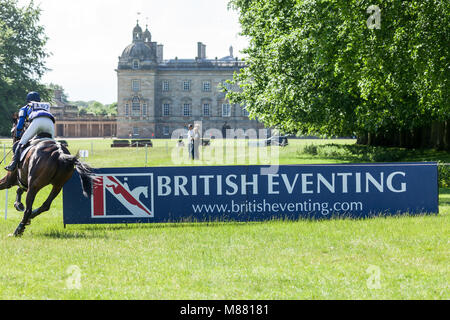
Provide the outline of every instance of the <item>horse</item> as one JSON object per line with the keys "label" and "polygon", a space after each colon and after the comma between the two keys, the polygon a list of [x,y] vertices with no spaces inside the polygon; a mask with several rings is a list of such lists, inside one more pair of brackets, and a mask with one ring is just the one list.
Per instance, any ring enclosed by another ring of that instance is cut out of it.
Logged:
{"label": "horse", "polygon": [[[40,214],[49,210],[53,200],[57,197],[65,183],[71,178],[75,170],[79,173],[84,196],[89,198],[91,194],[93,176],[91,167],[79,160],[79,155],[72,156],[65,146],[48,137],[38,136],[29,142],[30,149],[26,153],[25,157],[21,160],[17,169],[12,172],[8,172],[6,176],[0,180],[0,190],[19,185],[14,206],[19,211],[24,211],[23,218],[12,235],[18,237],[22,235],[27,225]],[[34,210],[32,209],[35,198],[38,192],[49,184],[53,186],[47,198],[41,206]],[[17,144],[19,139],[15,136],[16,126],[16,122],[12,128],[13,144]],[[21,197],[23,192],[27,192],[25,206],[21,203]],[[27,149],[27,144],[23,149]]]}

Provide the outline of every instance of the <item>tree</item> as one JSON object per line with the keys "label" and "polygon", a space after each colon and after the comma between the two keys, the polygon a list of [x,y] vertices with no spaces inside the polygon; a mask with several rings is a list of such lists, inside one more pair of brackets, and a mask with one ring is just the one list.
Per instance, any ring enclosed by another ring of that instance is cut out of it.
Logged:
{"label": "tree", "polygon": [[[234,103],[245,104],[251,116],[256,117],[267,125],[291,132],[333,135],[357,135],[360,142],[370,144],[416,146],[424,144],[424,128],[430,129],[435,122],[448,123],[450,116],[449,91],[449,49],[450,3],[444,0],[382,1],[360,0],[338,1],[302,0],[231,0],[229,6],[239,11],[242,34],[250,38],[249,48],[245,49],[247,67],[234,77],[234,83],[239,84],[243,90],[236,92],[228,92],[228,98]],[[376,12],[373,8],[378,8],[379,27],[373,27],[373,17]],[[416,134],[416,141],[410,140]]]}
{"label": "tree", "polygon": [[94,100],[95,101],[84,102],[86,101],[81,101],[69,102],[70,104],[78,106],[80,111],[79,112],[80,115],[85,115],[88,113],[92,113],[96,115],[105,116],[112,116],[117,115],[117,103],[113,103],[108,105],[103,105],[103,104],[99,102]]}
{"label": "tree", "polygon": [[47,70],[45,66],[45,59],[49,56],[44,47],[47,40],[43,27],[39,25],[39,18],[40,12],[39,8],[35,7],[32,0],[28,6],[22,8],[18,7],[16,0],[2,0],[0,3],[0,108],[2,115],[0,118],[0,135],[5,135],[9,134],[10,125],[10,119],[13,113],[18,111],[19,106],[22,106],[25,102],[26,94],[31,91],[38,91],[43,99],[50,99],[50,93],[46,87],[38,81]]}

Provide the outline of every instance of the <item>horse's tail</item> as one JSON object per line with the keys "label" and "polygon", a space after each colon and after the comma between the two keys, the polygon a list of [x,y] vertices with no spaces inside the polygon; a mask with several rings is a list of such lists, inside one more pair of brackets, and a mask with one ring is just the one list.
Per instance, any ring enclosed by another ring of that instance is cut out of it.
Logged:
{"label": "horse's tail", "polygon": [[59,159],[65,166],[74,168],[80,176],[81,183],[84,196],[88,198],[91,196],[92,188],[92,184],[93,174],[92,169],[88,164],[84,163],[79,160],[79,154],[74,156],[69,154],[60,154]]}

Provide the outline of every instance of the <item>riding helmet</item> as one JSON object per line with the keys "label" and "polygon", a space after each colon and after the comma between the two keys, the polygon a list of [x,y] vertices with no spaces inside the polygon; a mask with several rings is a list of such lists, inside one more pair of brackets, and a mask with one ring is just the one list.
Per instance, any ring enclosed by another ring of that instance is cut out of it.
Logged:
{"label": "riding helmet", "polygon": [[36,102],[40,102],[41,100],[40,96],[38,92],[30,92],[29,94],[28,92],[27,99],[26,97],[28,103],[29,102],[34,101]]}

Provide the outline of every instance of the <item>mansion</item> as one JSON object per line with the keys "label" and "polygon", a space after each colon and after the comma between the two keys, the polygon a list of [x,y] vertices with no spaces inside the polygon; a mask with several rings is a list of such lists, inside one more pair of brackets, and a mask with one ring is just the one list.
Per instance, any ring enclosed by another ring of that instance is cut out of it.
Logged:
{"label": "mansion", "polygon": [[143,32],[138,22],[132,32],[132,43],[125,48],[119,58],[118,66],[116,70],[118,83],[118,107],[116,121],[117,137],[170,138],[175,130],[184,128],[201,120],[203,132],[212,128],[221,130],[228,129],[263,129],[263,125],[255,120],[249,120],[247,111],[239,105],[229,103],[219,86],[224,85],[226,80],[231,80],[234,74],[244,67],[244,63],[233,56],[233,50],[231,46],[229,55],[222,58],[208,59],[206,55],[206,47],[202,42],[197,43],[197,56],[193,59],[175,59],[164,60],[163,53],[163,45],[152,41],[151,34],[147,27]]}

